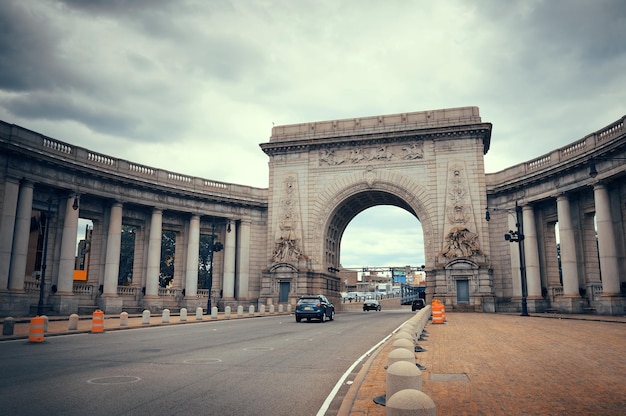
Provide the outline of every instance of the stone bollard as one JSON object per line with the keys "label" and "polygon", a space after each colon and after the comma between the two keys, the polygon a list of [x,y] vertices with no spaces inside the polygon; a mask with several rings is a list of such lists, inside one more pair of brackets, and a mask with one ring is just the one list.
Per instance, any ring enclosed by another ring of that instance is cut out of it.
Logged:
{"label": "stone bollard", "polygon": [[218,308],[214,306],[214,307],[211,308],[211,319],[218,319]]}
{"label": "stone bollard", "polygon": [[432,399],[427,395],[419,390],[409,389],[405,389],[397,392],[386,400],[386,416],[436,416],[436,406]]}
{"label": "stone bollard", "polygon": [[263,315],[265,314],[265,305],[263,304],[262,303],[259,307],[259,312],[262,316]]}
{"label": "stone bollard", "polygon": [[415,365],[415,357],[414,352],[408,350],[403,348],[398,348],[393,350],[388,354],[387,365],[389,366],[394,363],[398,361],[405,361],[409,362],[413,365]]}
{"label": "stone bollard", "polygon": [[79,315],[75,314],[71,314],[69,318],[68,326],[68,330],[76,330],[78,329]]}
{"label": "stone bollard", "polygon": [[13,317],[8,317],[4,319],[3,326],[3,331],[2,335],[13,335],[14,333],[14,329],[15,321]]}
{"label": "stone bollard", "polygon": [[44,333],[48,333],[48,326],[49,320],[48,316],[44,315],[43,314],[44,324]]}
{"label": "stone bollard", "polygon": [[244,306],[240,305],[237,308],[237,316],[238,318],[243,316],[243,307]]}
{"label": "stone bollard", "polygon": [[290,313],[292,312],[292,305],[293,304],[289,303],[287,305],[287,312]]}
{"label": "stone bollard", "polygon": [[124,311],[125,312],[120,313],[120,327],[124,327],[128,326],[128,313]]}
{"label": "stone bollard", "polygon": [[143,311],[142,316],[142,324],[150,324],[150,311],[146,309],[146,310]]}
{"label": "stone bollard", "polygon": [[255,312],[255,308],[254,305],[250,305],[249,308],[248,313],[250,316],[254,316]]}
{"label": "stone bollard", "polygon": [[184,322],[187,321],[187,316],[188,312],[186,308],[182,308],[180,309],[179,320],[180,322]]}
{"label": "stone bollard", "polygon": [[201,307],[197,307],[196,310],[196,320],[202,320],[203,312],[203,308]]}
{"label": "stone bollard", "polygon": [[413,342],[414,337],[413,339],[412,335],[411,335],[406,332],[399,332],[395,334],[394,339],[395,340],[405,339],[411,342]]}
{"label": "stone bollard", "polygon": [[281,313],[283,313],[284,307],[284,305],[283,304],[279,304],[278,308],[278,312]]}
{"label": "stone bollard", "polygon": [[274,304],[270,304],[269,307],[269,312],[270,314],[274,314],[275,310],[275,306]]}
{"label": "stone bollard", "polygon": [[170,317],[170,310],[168,309],[164,309],[162,313],[162,323],[169,323]]}
{"label": "stone bollard", "polygon": [[412,340],[410,340],[401,338],[396,340],[392,343],[392,350],[399,348],[403,348],[408,350],[414,353],[414,349],[415,345]]}
{"label": "stone bollard", "polygon": [[224,310],[224,315],[226,319],[230,319],[231,313],[231,308],[230,306],[226,306]]}
{"label": "stone bollard", "polygon": [[397,361],[389,366],[387,369],[386,378],[386,397],[390,397],[397,392],[401,390],[408,389],[422,390],[422,373],[416,366],[406,361]]}

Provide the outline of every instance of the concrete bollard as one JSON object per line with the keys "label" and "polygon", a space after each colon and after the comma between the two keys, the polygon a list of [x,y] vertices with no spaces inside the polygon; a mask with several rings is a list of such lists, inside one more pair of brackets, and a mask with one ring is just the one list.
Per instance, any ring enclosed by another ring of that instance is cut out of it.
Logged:
{"label": "concrete bollard", "polygon": [[409,389],[405,389],[397,392],[386,400],[386,416],[436,416],[436,406],[432,399],[427,395],[419,390]]}
{"label": "concrete bollard", "polygon": [[13,335],[14,333],[14,329],[15,321],[13,317],[8,317],[4,319],[3,326],[3,330],[2,335]]}
{"label": "concrete bollard", "polygon": [[262,316],[263,315],[265,314],[265,305],[263,304],[262,303],[259,307],[259,312]]}
{"label": "concrete bollard", "polygon": [[414,338],[409,334],[406,332],[399,332],[395,334],[394,339],[395,340],[405,339],[411,342],[413,342]]}
{"label": "concrete bollard", "polygon": [[201,307],[197,307],[196,310],[196,320],[202,320],[203,312],[203,308]]}
{"label": "concrete bollard", "polygon": [[387,369],[386,378],[386,397],[390,397],[397,392],[401,390],[408,389],[422,390],[422,373],[416,366],[406,361],[397,361],[389,366]]}
{"label": "concrete bollard", "polygon": [[42,317],[44,320],[44,333],[48,333],[48,328],[49,320],[48,316],[44,315]]}
{"label": "concrete bollard", "polygon": [[408,350],[403,348],[398,348],[393,350],[388,354],[387,365],[389,366],[394,363],[398,361],[406,361],[410,363],[415,366],[415,357],[414,352]]}
{"label": "concrete bollard", "polygon": [[284,309],[284,305],[283,304],[279,304],[278,308],[278,312],[281,313],[283,313]]}
{"label": "concrete bollard", "polygon": [[187,321],[187,318],[188,312],[186,308],[181,308],[180,310],[179,319],[182,323],[183,322]]}
{"label": "concrete bollard", "polygon": [[211,308],[211,319],[217,319],[218,317],[218,308],[214,306],[214,307]]}
{"label": "concrete bollard", "polygon": [[242,317],[243,315],[243,306],[241,305],[240,304],[237,308],[237,317]]}
{"label": "concrete bollard", "polygon": [[226,306],[224,310],[224,315],[226,319],[230,319],[231,313],[231,308],[230,306]]}
{"label": "concrete bollard", "polygon": [[292,305],[293,304],[289,303],[287,305],[287,312],[290,313],[292,312]]}
{"label": "concrete bollard", "polygon": [[164,309],[162,312],[162,323],[169,323],[170,317],[170,310],[168,309]]}
{"label": "concrete bollard", "polygon": [[269,307],[269,312],[270,314],[274,314],[275,312],[275,306],[274,304],[270,304]]}
{"label": "concrete bollard", "polygon": [[78,329],[79,315],[77,314],[71,314],[69,318],[68,325],[68,330],[76,330]]}
{"label": "concrete bollard", "polygon": [[255,309],[254,305],[250,305],[249,308],[248,313],[251,317],[252,316],[255,314]]}
{"label": "concrete bollard", "polygon": [[414,352],[415,343],[411,340],[405,339],[396,339],[392,344],[392,350],[399,348],[403,348],[408,350]]}
{"label": "concrete bollard", "polygon": [[146,310],[143,311],[142,316],[142,324],[150,324],[150,311],[146,309]]}
{"label": "concrete bollard", "polygon": [[120,315],[120,325],[121,327],[125,327],[128,326],[128,313],[126,312],[122,312]]}

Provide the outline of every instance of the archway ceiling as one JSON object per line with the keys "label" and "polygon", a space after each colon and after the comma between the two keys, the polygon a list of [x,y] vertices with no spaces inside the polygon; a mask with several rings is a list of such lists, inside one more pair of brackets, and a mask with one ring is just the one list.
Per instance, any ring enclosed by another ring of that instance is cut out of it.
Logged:
{"label": "archway ceiling", "polygon": [[365,191],[354,195],[348,198],[338,207],[332,220],[332,226],[338,231],[340,236],[352,219],[365,210],[374,206],[387,205],[395,206],[404,209],[413,215],[418,218],[412,207],[402,199],[392,194],[381,191]]}

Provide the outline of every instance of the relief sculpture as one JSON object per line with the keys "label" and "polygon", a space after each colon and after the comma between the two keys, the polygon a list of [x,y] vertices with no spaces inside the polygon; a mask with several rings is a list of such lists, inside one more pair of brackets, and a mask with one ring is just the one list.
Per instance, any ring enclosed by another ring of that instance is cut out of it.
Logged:
{"label": "relief sculpture", "polygon": [[[358,164],[364,161],[368,162],[377,161],[389,161],[395,159],[413,160],[424,158],[423,143],[419,142],[414,142],[401,147],[397,146],[394,150],[394,146],[383,146],[354,148],[350,150],[324,149],[320,150],[318,162],[320,166],[324,165],[333,166],[339,165],[343,163]],[[399,154],[402,150],[402,155]]]}
{"label": "relief sculpture", "polygon": [[295,263],[303,257],[303,253],[299,246],[300,242],[299,232],[298,228],[299,218],[298,210],[299,208],[295,177],[289,176],[284,183],[284,195],[280,202],[280,216],[278,222],[278,227],[277,236],[275,240],[275,246],[272,254],[272,258],[275,262],[290,263]]}

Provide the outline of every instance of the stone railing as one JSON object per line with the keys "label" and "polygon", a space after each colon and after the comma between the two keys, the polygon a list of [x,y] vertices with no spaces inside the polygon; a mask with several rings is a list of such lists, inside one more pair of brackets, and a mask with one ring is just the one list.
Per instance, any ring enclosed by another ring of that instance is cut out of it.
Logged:
{"label": "stone railing", "polygon": [[90,168],[109,172],[126,177],[135,177],[139,180],[148,180],[152,183],[195,192],[201,192],[232,199],[239,199],[258,205],[267,205],[268,190],[264,188],[259,188],[222,182],[195,177],[141,165],[124,160],[97,153],[81,147],[71,145],[58,140],[47,137],[19,126],[0,121],[0,141],[4,141],[15,147],[19,147],[42,154],[53,158],[57,158],[65,163],[73,163]]}
{"label": "stone railing", "polygon": [[554,300],[558,297],[562,297],[563,295],[563,287],[553,287],[552,289],[551,287],[552,296],[552,300]]}
{"label": "stone railing", "polygon": [[182,289],[172,288],[165,288],[159,287],[158,291],[158,295],[162,297],[182,297]]}
{"label": "stone railing", "polygon": [[590,301],[595,301],[599,299],[603,292],[603,288],[602,284],[596,284],[591,284],[588,286],[589,292],[589,297]]}
{"label": "stone railing", "polygon": [[626,129],[625,125],[626,117],[622,118],[604,128],[570,144],[531,160],[508,168],[499,172],[488,174],[486,176],[487,184],[505,184],[509,181],[523,181],[524,177],[548,169],[553,168],[559,164],[589,155],[595,150],[603,146],[613,139],[626,135]]}
{"label": "stone railing", "polygon": [[118,296],[127,297],[133,297],[139,294],[141,288],[129,286],[118,286],[117,289],[117,294]]}

